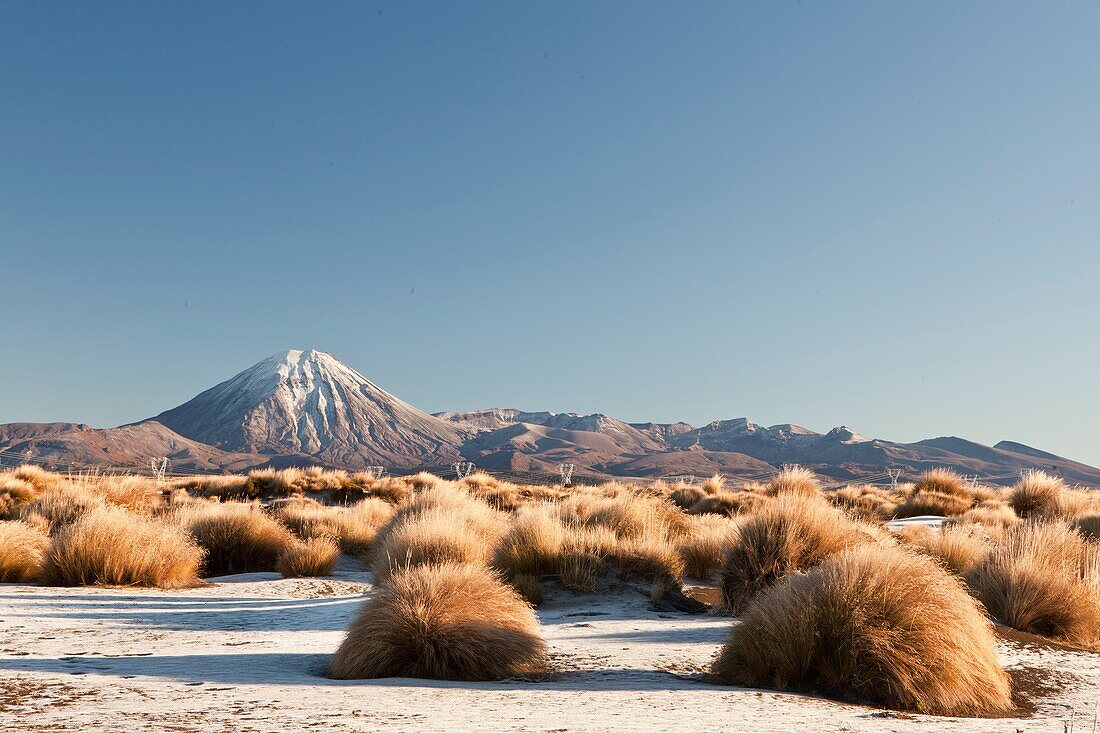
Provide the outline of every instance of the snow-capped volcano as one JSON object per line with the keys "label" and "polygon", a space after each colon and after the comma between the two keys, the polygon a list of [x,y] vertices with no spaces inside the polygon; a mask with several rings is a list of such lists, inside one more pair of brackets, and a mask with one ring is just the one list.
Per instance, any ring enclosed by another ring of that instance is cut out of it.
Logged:
{"label": "snow-capped volcano", "polygon": [[440,463],[457,456],[463,438],[459,427],[423,412],[393,396],[329,354],[312,350],[293,350],[267,358],[182,405],[152,418],[185,437],[226,450],[309,456],[332,464],[355,467],[377,463],[400,468]]}

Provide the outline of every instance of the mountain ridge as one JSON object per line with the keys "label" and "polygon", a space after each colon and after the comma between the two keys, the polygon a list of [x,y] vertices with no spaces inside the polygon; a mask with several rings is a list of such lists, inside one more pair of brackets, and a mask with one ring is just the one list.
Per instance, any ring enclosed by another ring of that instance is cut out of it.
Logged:
{"label": "mountain ridge", "polygon": [[717,472],[733,476],[759,475],[795,462],[837,481],[883,478],[888,470],[900,469],[906,477],[939,465],[1004,484],[1022,470],[1038,468],[1059,473],[1071,482],[1100,486],[1100,469],[1008,440],[989,446],[949,435],[906,444],[864,436],[842,425],[822,434],[789,422],[764,427],[744,417],[714,421],[698,427],[685,423],[626,422],[602,413],[587,414],[498,408],[428,414],[394,396],[330,354],[313,349],[293,349],[264,359],[182,404],[142,421],[113,428],[93,428],[81,423],[0,423],[0,459],[9,464],[21,458],[61,465],[146,467],[151,457],[168,456],[178,471],[244,470],[260,466],[317,465],[356,469],[376,465],[400,472],[443,467],[462,459],[487,469],[512,472],[553,472],[560,463],[575,463],[579,475],[654,477],[687,473],[702,475]]}

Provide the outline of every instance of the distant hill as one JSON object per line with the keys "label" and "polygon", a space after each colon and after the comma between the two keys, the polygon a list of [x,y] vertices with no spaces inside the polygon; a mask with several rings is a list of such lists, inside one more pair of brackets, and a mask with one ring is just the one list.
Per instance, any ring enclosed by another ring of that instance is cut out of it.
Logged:
{"label": "distant hill", "polygon": [[1009,440],[990,447],[957,437],[940,437],[908,444],[867,437],[843,426],[822,434],[790,423],[764,427],[743,418],[720,420],[698,427],[685,423],[627,423],[603,414],[584,415],[499,408],[430,415],[398,399],[329,354],[314,350],[291,350],[262,361],[183,404],[144,421],[115,428],[95,429],[79,423],[12,423],[0,426],[0,457],[6,465],[27,459],[59,467],[147,467],[151,457],[169,456],[176,471],[238,471],[260,466],[319,465],[357,469],[376,464],[400,472],[470,460],[482,468],[512,473],[556,471],[560,463],[575,463],[578,475],[656,477],[678,474],[708,475],[717,472],[733,477],[764,477],[786,464],[798,463],[836,481],[886,478],[886,471],[900,470],[905,478],[940,465],[996,483],[1011,483],[1021,470],[1036,468],[1060,474],[1073,484],[1100,485],[1099,469]]}

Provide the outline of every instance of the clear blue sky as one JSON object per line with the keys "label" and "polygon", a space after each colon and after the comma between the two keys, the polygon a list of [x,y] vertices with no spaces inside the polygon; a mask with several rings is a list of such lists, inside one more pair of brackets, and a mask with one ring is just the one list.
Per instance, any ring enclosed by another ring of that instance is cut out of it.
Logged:
{"label": "clear blue sky", "polygon": [[104,427],[155,415],[278,350],[310,346],[331,352],[402,398],[429,411],[497,406],[607,413],[626,419],[700,422],[739,416],[824,429],[843,423],[866,434],[903,441],[953,433],[988,443],[1006,438],[1099,464],[1097,363],[1100,359],[1100,3],[565,3],[13,2],[0,0],[0,421],[78,420]]}

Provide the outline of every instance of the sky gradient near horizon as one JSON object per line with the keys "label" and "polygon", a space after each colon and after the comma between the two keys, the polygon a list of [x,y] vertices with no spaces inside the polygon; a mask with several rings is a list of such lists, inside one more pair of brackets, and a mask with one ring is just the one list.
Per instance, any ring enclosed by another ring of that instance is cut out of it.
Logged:
{"label": "sky gradient near horizon", "polygon": [[704,422],[742,416],[767,424],[791,421],[821,431],[843,423],[864,434],[902,441],[952,434],[988,443],[1007,438],[1099,465],[1097,363],[1100,359],[1100,56],[1094,46],[1100,6],[1094,3],[464,3],[332,2],[62,3],[0,0],[0,274],[5,331],[0,365],[0,422],[70,420],[106,427],[158,414],[275,352],[312,347],[330,352],[399,397],[430,412],[494,406],[605,413],[627,420]]}

